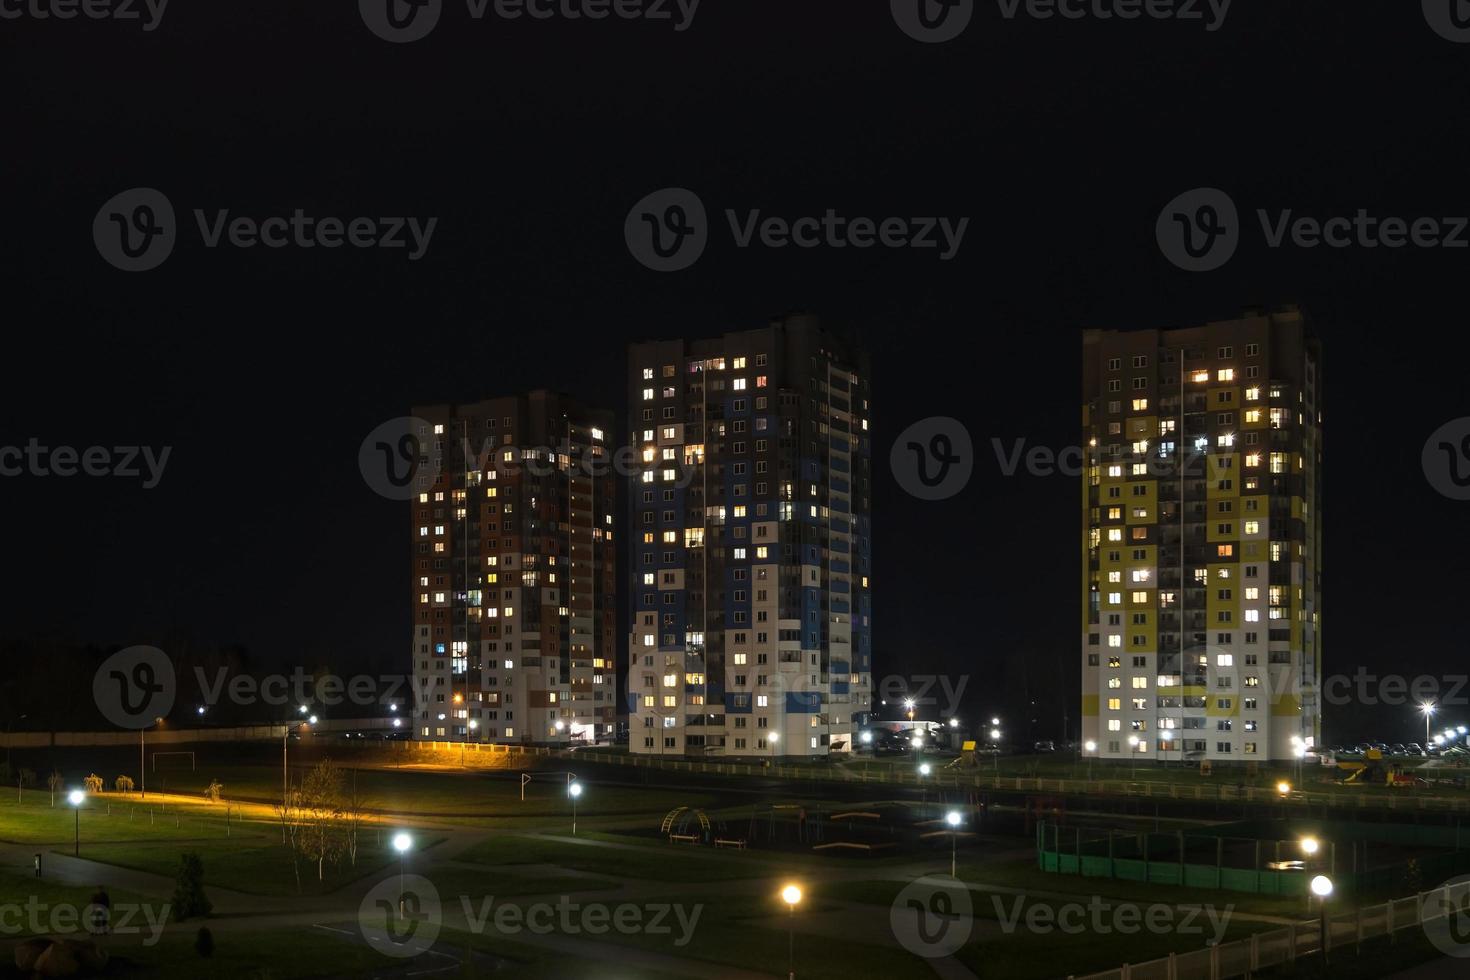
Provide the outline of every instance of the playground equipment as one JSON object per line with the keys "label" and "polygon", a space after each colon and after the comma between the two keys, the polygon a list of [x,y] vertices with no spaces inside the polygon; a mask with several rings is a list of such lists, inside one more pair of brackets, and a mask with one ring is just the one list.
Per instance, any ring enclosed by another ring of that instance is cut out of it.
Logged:
{"label": "playground equipment", "polygon": [[692,844],[711,843],[718,847],[734,847],[742,849],[747,845],[744,838],[733,838],[728,834],[725,821],[718,819],[712,822],[703,809],[680,806],[667,813],[661,822],[660,833],[674,843],[688,843]]}
{"label": "playground equipment", "polygon": [[1414,788],[1423,784],[1423,780],[1411,774],[1405,773],[1402,763],[1385,764],[1381,750],[1370,749],[1361,760],[1338,760],[1336,764],[1338,769],[1349,773],[1343,782],[1347,784],[1386,785],[1392,788]]}
{"label": "playground equipment", "polygon": [[979,762],[976,753],[976,743],[973,739],[962,742],[961,753],[944,766],[945,770],[978,768]]}

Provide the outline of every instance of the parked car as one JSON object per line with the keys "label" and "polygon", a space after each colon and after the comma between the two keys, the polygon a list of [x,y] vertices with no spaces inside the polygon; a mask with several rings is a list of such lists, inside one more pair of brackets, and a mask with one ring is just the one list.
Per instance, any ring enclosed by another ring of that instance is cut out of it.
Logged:
{"label": "parked car", "polygon": [[1395,743],[1389,747],[1388,754],[1392,756],[1402,756],[1406,755],[1406,747],[1401,743]]}
{"label": "parked car", "polygon": [[1424,750],[1422,746],[1417,743],[1410,742],[1405,746],[1409,755],[1422,757],[1424,754]]}
{"label": "parked car", "polygon": [[1053,753],[1057,750],[1054,741],[1048,740],[1043,740],[1035,742],[1034,749],[1037,753]]}

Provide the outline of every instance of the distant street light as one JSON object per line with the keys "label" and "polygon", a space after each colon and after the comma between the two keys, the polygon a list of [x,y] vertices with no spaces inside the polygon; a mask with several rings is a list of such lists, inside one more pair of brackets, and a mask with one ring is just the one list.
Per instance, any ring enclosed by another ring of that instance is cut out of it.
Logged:
{"label": "distant street light", "polygon": [[412,847],[412,838],[408,833],[398,832],[392,839],[392,845],[394,849],[400,856],[400,892],[398,906],[400,919],[404,918],[404,886],[405,866],[407,854]]}
{"label": "distant street light", "polygon": [[80,790],[72,790],[68,795],[68,802],[74,807],[74,856],[79,856],[79,821],[80,809],[86,798],[86,794]]}
{"label": "distant street light", "polygon": [[1430,728],[1431,718],[1437,709],[1436,705],[1432,702],[1423,702],[1418,706],[1424,716],[1426,746],[1430,740]]}
{"label": "distant street light", "polygon": [[1301,840],[1300,845],[1304,854],[1311,856],[1318,853],[1320,846],[1319,842],[1313,837],[1308,837]]}
{"label": "distant street light", "polygon": [[1092,777],[1092,766],[1097,747],[1097,743],[1091,739],[1085,742],[1084,747],[1088,760],[1088,780],[1091,781]]}
{"label": "distant street light", "polygon": [[781,898],[788,906],[790,915],[788,929],[788,980],[795,980],[794,963],[794,914],[796,906],[802,900],[802,890],[794,884],[787,884],[781,892]]}
{"label": "distant street light", "polygon": [[1283,780],[1278,782],[1276,785],[1276,789],[1281,796],[1287,796],[1291,791],[1292,787],[1291,783]]}

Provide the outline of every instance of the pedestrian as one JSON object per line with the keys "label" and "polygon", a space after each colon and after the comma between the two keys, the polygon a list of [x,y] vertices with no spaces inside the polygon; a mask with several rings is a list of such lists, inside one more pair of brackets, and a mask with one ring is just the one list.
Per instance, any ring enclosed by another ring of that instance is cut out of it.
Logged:
{"label": "pedestrian", "polygon": [[38,879],[42,877],[42,856],[40,852],[36,852],[33,859],[35,876]]}
{"label": "pedestrian", "polygon": [[99,885],[91,900],[89,909],[91,916],[91,926],[90,931],[95,935],[107,934],[110,930],[110,898],[104,886]]}

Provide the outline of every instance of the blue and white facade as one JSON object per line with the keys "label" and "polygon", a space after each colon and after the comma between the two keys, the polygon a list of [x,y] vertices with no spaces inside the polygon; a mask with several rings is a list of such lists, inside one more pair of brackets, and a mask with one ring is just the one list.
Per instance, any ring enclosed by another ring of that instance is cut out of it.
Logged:
{"label": "blue and white facade", "polygon": [[646,342],[630,348],[630,423],[634,465],[630,481],[631,579],[628,698],[631,752],[677,756],[805,756],[852,751],[855,733],[871,708],[871,453],[869,377],[861,352],[808,317],[794,317],[710,340]]}

